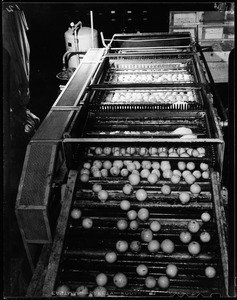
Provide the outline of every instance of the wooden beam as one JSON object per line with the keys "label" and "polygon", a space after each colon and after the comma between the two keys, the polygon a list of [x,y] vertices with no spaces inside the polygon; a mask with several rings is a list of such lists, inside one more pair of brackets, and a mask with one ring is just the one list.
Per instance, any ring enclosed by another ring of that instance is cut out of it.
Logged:
{"label": "wooden beam", "polygon": [[72,169],[69,173],[67,184],[62,205],[60,216],[59,216],[53,244],[52,249],[51,255],[49,261],[48,267],[46,271],[45,281],[44,282],[42,294],[43,297],[50,297],[54,295],[54,287],[58,270],[60,260],[62,252],[65,235],[69,216],[69,213],[72,201],[75,185],[77,177],[78,171]]}
{"label": "wooden beam", "polygon": [[32,278],[27,290],[26,297],[31,297],[29,298],[36,297],[41,297],[42,295],[42,289],[46,274],[47,267],[50,255],[52,248],[52,243],[50,244],[45,244],[42,249],[39,259]]}
{"label": "wooden beam", "polygon": [[102,134],[100,138],[66,138],[62,141],[65,143],[88,143],[92,142],[107,143],[111,142],[114,143],[122,143],[126,142],[131,144],[134,143],[165,143],[196,143],[212,143],[223,144],[224,142],[223,140],[216,138],[204,138],[190,139],[170,138],[152,138],[154,137],[142,138],[139,137],[135,138],[130,138],[132,137],[126,138],[122,137],[118,138],[107,138],[109,137],[104,138]]}
{"label": "wooden beam", "polygon": [[222,264],[224,280],[225,295],[229,296],[228,295],[228,289],[229,287],[228,282],[228,257],[226,229],[225,229],[227,222],[226,224],[226,219],[225,214],[223,201],[222,201],[220,188],[219,181],[219,177],[216,172],[211,172],[212,189],[213,193],[213,197],[215,214],[217,226],[221,255]]}

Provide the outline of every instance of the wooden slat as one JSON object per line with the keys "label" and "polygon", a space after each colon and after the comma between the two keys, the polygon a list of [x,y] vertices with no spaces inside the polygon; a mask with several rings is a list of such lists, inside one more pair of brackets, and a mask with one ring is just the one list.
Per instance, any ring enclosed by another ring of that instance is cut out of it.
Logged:
{"label": "wooden slat", "polygon": [[69,213],[71,205],[74,189],[78,172],[72,169],[69,173],[68,180],[66,188],[62,205],[61,212],[59,217],[52,248],[52,250],[46,274],[42,293],[44,297],[50,297],[53,295],[55,282],[61,255],[65,236]]}
{"label": "wooden slat", "polygon": [[226,227],[226,221],[223,202],[221,196],[221,194],[219,184],[219,180],[218,176],[216,172],[212,172],[211,175],[212,185],[213,195],[214,207],[216,218],[218,232],[221,255],[222,264],[225,288],[225,294],[228,295],[228,254],[226,236],[225,225]]}
{"label": "wooden slat", "polygon": [[46,273],[46,267],[48,263],[52,247],[52,244],[47,244],[43,246],[37,265],[30,283],[27,290],[26,297],[31,297],[29,298],[36,297],[41,297],[42,295],[42,289],[43,283],[45,279]]}
{"label": "wooden slat", "polygon": [[89,143],[93,142],[106,143],[112,142],[110,143],[122,143],[127,142],[131,144],[134,143],[163,143],[198,143],[215,143],[219,144],[220,143],[224,143],[224,141],[220,139],[216,138],[204,138],[190,139],[170,138],[149,138],[151,137],[145,138],[130,138],[132,137],[126,138],[121,137],[119,138],[104,138],[102,135],[101,138],[67,138],[62,141],[65,143]]}

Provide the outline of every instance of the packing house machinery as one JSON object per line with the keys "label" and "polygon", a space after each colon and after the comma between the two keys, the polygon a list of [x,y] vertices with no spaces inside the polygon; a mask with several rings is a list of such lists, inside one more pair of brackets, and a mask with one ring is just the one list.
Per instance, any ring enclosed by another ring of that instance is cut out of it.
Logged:
{"label": "packing house machinery", "polygon": [[115,34],[106,47],[90,49],[56,100],[50,111],[28,145],[16,202],[16,215],[33,275],[27,296],[92,296],[159,297],[181,295],[216,297],[229,295],[228,231],[222,189],[222,176],[225,145],[222,129],[228,123],[225,114],[219,116],[213,102],[220,106],[213,87],[208,80],[209,72],[199,46],[193,42],[188,33],[139,33],[135,34]]}

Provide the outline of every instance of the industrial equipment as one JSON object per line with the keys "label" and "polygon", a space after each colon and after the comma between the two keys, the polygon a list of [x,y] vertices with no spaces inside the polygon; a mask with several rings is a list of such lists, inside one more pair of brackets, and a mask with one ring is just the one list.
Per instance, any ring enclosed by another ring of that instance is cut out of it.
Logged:
{"label": "industrial equipment", "polygon": [[56,77],[61,80],[65,81],[69,80],[73,73],[80,63],[87,51],[91,48],[98,48],[98,31],[93,28],[93,13],[91,10],[90,14],[91,22],[91,27],[82,26],[82,22],[80,21],[77,23],[71,22],[67,30],[64,34],[66,51],[64,54],[62,59],[63,63],[63,67],[62,72],[58,73]]}
{"label": "industrial equipment", "polygon": [[[228,295],[229,280],[228,265],[227,228],[221,191],[224,149],[225,145],[219,118],[213,104],[216,99],[208,82],[198,49],[188,33],[147,33],[141,34],[115,34],[107,48],[90,49],[58,98],[28,147],[17,201],[16,212],[29,259],[34,273],[27,296],[49,296],[68,295],[143,297],[181,296],[185,294],[191,296],[219,296]],[[39,264],[35,267],[32,245],[44,244]],[[157,240],[159,247],[152,252],[148,245],[151,240]],[[168,265],[175,265],[179,273],[171,275],[167,270]],[[57,192],[62,183],[66,187],[61,201]],[[186,243],[182,238],[183,232],[189,232],[191,239]],[[37,180],[29,178],[37,164]],[[30,217],[42,225],[28,226]],[[107,280],[102,284],[99,280],[102,272]],[[141,209],[146,209],[147,217],[141,217]],[[126,246],[123,251],[118,246],[118,242]],[[134,251],[133,242],[141,246]],[[161,225],[159,229],[155,229],[152,223]],[[127,216],[131,209],[135,217]],[[55,215],[60,210],[57,223]],[[195,223],[197,230],[189,227]],[[147,271],[142,276],[141,267]],[[151,235],[145,238],[145,231]],[[183,202],[183,197],[187,197],[187,202]],[[124,208],[122,202],[129,206]],[[37,196],[32,193],[33,188]],[[172,247],[165,247],[165,243]]]}

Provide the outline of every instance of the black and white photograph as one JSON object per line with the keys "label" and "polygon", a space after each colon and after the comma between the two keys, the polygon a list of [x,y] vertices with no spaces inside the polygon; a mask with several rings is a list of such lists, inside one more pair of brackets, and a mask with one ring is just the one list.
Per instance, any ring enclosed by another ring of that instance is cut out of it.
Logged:
{"label": "black and white photograph", "polygon": [[2,299],[38,299],[103,297],[124,299],[221,298],[236,298],[236,200],[235,63],[235,2],[181,2],[164,1],[139,2],[135,1],[101,2],[82,1],[46,2],[2,1],[3,171],[2,226]]}

